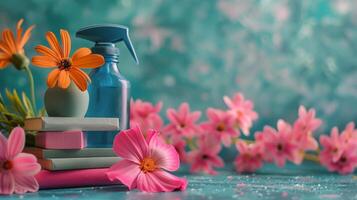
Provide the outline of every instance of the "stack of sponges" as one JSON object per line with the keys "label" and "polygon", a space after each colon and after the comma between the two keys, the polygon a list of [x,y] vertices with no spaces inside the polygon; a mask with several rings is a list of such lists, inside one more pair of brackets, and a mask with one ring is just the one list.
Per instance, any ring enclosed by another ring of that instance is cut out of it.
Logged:
{"label": "stack of sponges", "polygon": [[30,153],[36,156],[39,162],[42,167],[42,171],[36,176],[41,188],[48,188],[103,185],[112,184],[107,178],[105,173],[109,167],[119,160],[114,153],[111,148],[87,148],[86,134],[82,131],[115,131],[119,130],[119,119],[115,118],[73,118],[44,117],[40,118],[25,119],[25,131],[38,131],[34,139],[34,143],[35,147],[26,147],[25,152]]}

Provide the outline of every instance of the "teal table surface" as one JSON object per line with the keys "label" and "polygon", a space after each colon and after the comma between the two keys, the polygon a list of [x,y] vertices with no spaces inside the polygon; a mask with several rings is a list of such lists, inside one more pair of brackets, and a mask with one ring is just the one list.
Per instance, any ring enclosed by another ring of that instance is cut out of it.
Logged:
{"label": "teal table surface", "polygon": [[312,163],[306,163],[301,166],[296,166],[289,164],[284,168],[280,169],[272,165],[267,165],[256,173],[252,174],[241,175],[234,172],[231,166],[224,168],[217,176],[197,175],[190,175],[185,167],[178,172],[177,175],[184,176],[190,181],[187,190],[183,192],[157,193],[147,193],[136,191],[128,191],[125,187],[120,185],[114,186],[63,189],[43,190],[36,193],[21,195],[15,195],[8,197],[0,196],[0,199],[90,199],[98,200],[107,199],[149,200],[153,199],[174,200],[181,200],[192,199],[196,200],[215,199],[248,199],[252,200],[257,199],[357,199],[357,180],[353,175],[343,176],[327,172],[324,168]]}

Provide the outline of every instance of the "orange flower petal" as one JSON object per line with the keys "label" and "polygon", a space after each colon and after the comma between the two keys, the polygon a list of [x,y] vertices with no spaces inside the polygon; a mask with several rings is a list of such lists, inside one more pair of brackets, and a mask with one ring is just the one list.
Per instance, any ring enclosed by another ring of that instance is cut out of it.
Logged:
{"label": "orange flower petal", "polygon": [[72,67],[70,71],[70,76],[73,81],[81,91],[86,91],[87,89],[87,77],[85,73],[79,69],[74,67]]}
{"label": "orange flower petal", "polygon": [[80,48],[78,49],[77,49],[74,53],[72,57],[72,61],[75,60],[79,59],[80,58],[91,54],[91,50],[88,48]]}
{"label": "orange flower petal", "polygon": [[2,69],[6,67],[9,63],[9,61],[7,60],[1,60],[0,63],[0,69]]}
{"label": "orange flower petal", "polygon": [[24,33],[24,34],[21,39],[19,43],[19,47],[22,48],[23,48],[25,44],[26,44],[29,39],[31,35],[31,32],[35,26],[33,25],[29,27]]}
{"label": "orange flower petal", "polygon": [[62,58],[62,50],[56,37],[53,32],[47,32],[46,34],[46,38],[51,48],[56,54],[58,58]]}
{"label": "orange flower petal", "polygon": [[102,56],[98,54],[91,54],[86,56],[78,58],[79,59],[72,60],[73,62],[73,66],[74,66],[81,68],[96,68],[104,64],[104,60],[103,56]]}
{"label": "orange flower petal", "polygon": [[11,51],[8,46],[5,42],[0,41],[0,50],[7,54],[9,56],[13,55],[12,54]]}
{"label": "orange flower petal", "polygon": [[77,67],[73,67],[69,70],[71,71],[75,71],[79,73],[83,78],[90,82],[91,82],[91,80],[87,73],[86,73],[79,68]]}
{"label": "orange flower petal", "polygon": [[22,24],[24,20],[22,19],[20,19],[17,23],[17,24],[16,28],[19,29],[20,29]]}
{"label": "orange flower petal", "polygon": [[16,44],[15,43],[13,34],[11,30],[7,29],[5,29],[2,34],[3,40],[7,45],[12,54],[17,52]]}
{"label": "orange flower petal", "polygon": [[32,58],[32,64],[36,66],[41,67],[47,68],[56,67],[57,65],[57,64],[51,57],[45,56],[35,56],[33,57]]}
{"label": "orange flower petal", "polygon": [[63,89],[69,88],[68,87],[70,84],[71,80],[69,74],[69,72],[65,70],[60,70],[59,76],[58,79],[58,86]]}
{"label": "orange flower petal", "polygon": [[46,56],[52,58],[56,63],[60,62],[60,58],[56,57],[56,53],[51,49],[47,47],[42,45],[39,45],[35,47],[35,49],[36,51],[44,56]]}
{"label": "orange flower petal", "polygon": [[21,26],[23,22],[23,19],[20,19],[17,24],[16,28],[17,32],[16,37],[16,44],[17,44],[19,49],[21,49],[24,47],[22,46],[23,47],[20,46],[22,34],[23,28],[22,30]]}
{"label": "orange flower petal", "polygon": [[4,53],[1,53],[0,51],[0,60],[9,60],[10,58],[8,54]]}
{"label": "orange flower petal", "polygon": [[69,34],[68,31],[61,29],[60,32],[62,43],[63,55],[62,53],[63,58],[68,58],[70,53],[71,47],[71,39]]}
{"label": "orange flower petal", "polygon": [[55,69],[49,73],[47,81],[47,84],[49,88],[52,88],[56,86],[59,76],[60,71],[59,69]]}

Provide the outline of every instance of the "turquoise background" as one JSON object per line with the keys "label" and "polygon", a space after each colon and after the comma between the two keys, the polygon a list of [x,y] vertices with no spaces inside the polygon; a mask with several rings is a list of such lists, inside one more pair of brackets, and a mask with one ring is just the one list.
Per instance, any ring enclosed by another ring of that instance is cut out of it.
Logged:
{"label": "turquoise background", "polygon": [[[115,23],[125,25],[130,28],[131,37],[141,63],[136,66],[123,44],[118,44],[121,48],[120,70],[132,83],[133,88],[132,93],[133,97],[155,102],[162,100],[165,108],[178,106],[183,101],[189,102],[193,109],[203,110],[209,106],[224,108],[222,95],[231,95],[237,91],[242,91],[246,97],[253,100],[260,117],[253,130],[261,129],[264,124],[275,125],[277,118],[284,118],[291,122],[296,118],[298,106],[302,104],[316,108],[319,116],[326,120],[319,133],[325,132],[335,125],[342,127],[349,121],[356,121],[357,83],[357,2],[353,0],[219,0],[215,1],[189,0],[155,0],[151,1],[139,0],[77,0],[47,1],[41,0],[11,1],[2,0],[0,4],[0,28],[14,27],[18,19],[25,18],[25,26],[36,24],[33,36],[26,48],[28,56],[34,55],[33,47],[38,44],[45,44],[44,34],[47,30],[58,32],[60,28],[68,29],[71,33],[74,48],[85,46],[92,47],[91,43],[74,38],[75,31],[84,26],[99,23]],[[0,83],[2,93],[5,87],[21,89],[26,87],[27,81],[25,74],[11,67],[0,71]],[[42,105],[43,94],[46,88],[45,80],[49,70],[33,67],[37,89],[38,104]]]}

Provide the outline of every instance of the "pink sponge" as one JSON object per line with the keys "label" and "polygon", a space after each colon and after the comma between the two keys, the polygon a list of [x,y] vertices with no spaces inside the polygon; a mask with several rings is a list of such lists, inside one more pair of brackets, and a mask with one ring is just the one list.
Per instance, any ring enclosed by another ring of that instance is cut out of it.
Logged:
{"label": "pink sponge", "polygon": [[65,131],[61,132],[41,132],[36,135],[35,142],[36,146],[39,147],[47,149],[82,149],[86,147],[86,141],[85,134],[81,131]]}
{"label": "pink sponge", "polygon": [[106,174],[109,168],[101,168],[99,169],[94,169],[72,170],[58,171],[54,172],[43,170],[35,176],[36,179],[41,189],[58,188],[78,187],[91,186],[111,185],[116,184],[120,184],[120,182],[116,180],[112,182],[108,178]]}

